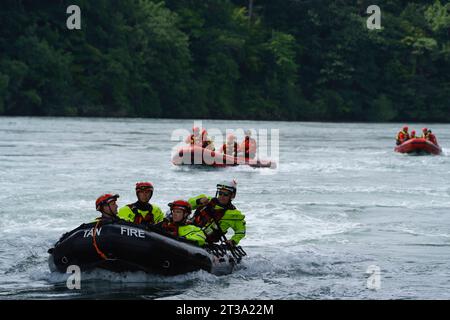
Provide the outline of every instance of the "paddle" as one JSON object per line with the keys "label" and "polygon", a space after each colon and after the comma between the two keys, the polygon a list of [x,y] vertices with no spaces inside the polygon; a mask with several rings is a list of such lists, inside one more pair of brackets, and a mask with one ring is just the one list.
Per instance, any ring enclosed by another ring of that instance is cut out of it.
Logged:
{"label": "paddle", "polygon": [[[239,261],[240,261],[242,257],[247,255],[245,251],[239,246],[234,245],[233,241],[228,241],[227,236],[226,238],[225,233],[221,230],[219,222],[214,215],[207,214],[214,220],[214,222],[217,227],[217,231],[221,233],[220,240],[222,243],[221,245],[226,249],[230,251],[234,258],[235,258]],[[200,214],[201,213],[206,210],[209,205],[210,207],[210,204],[215,205],[215,201],[210,200],[202,209],[198,210]]]}

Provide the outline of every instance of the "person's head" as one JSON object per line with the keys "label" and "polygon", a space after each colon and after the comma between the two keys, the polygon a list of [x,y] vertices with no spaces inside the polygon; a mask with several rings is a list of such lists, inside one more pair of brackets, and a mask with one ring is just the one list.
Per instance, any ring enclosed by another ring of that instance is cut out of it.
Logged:
{"label": "person's head", "polygon": [[422,128],[422,132],[423,134],[427,134],[428,132],[428,128]]}
{"label": "person's head", "polygon": [[181,224],[185,222],[187,218],[191,213],[191,206],[187,201],[181,200],[177,200],[167,205],[170,207],[170,218],[173,223]]}
{"label": "person's head", "polygon": [[428,129],[427,132],[428,134],[432,134],[432,130],[430,129]]}
{"label": "person's head", "polygon": [[148,203],[150,200],[153,194],[154,189],[152,184],[149,182],[138,182],[135,187],[136,191],[136,195],[138,199],[138,201],[144,203]]}
{"label": "person's head", "polygon": [[194,136],[199,136],[200,132],[200,131],[199,127],[193,127],[192,129]]}
{"label": "person's head", "polygon": [[415,136],[416,135],[416,131],[414,130],[411,131],[411,136]]}
{"label": "person's head", "polygon": [[118,206],[116,202],[120,195],[116,194],[104,194],[97,198],[97,199],[95,203],[96,209],[98,211],[104,214],[108,215],[113,216],[117,215],[117,212]]}
{"label": "person's head", "polygon": [[227,143],[230,144],[234,143],[236,140],[236,138],[234,134],[228,134],[227,137]]}
{"label": "person's head", "polygon": [[408,126],[404,126],[403,129],[404,132],[408,132],[408,128],[409,130]]}
{"label": "person's head", "polygon": [[221,183],[217,184],[216,198],[218,199],[219,204],[223,205],[227,205],[235,198],[237,190],[237,184],[235,180],[234,179],[231,181],[225,181]]}

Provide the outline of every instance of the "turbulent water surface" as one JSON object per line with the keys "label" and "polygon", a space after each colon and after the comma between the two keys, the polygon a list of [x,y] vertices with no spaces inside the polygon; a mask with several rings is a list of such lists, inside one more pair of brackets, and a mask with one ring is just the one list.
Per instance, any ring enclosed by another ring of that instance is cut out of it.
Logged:
{"label": "turbulent water surface", "polygon": [[[0,299],[144,298],[149,299],[388,299],[450,299],[450,166],[446,148],[450,143],[450,125],[436,125],[432,127],[444,149],[443,156],[408,156],[392,152],[396,130],[403,124],[343,124],[231,121],[203,121],[204,127],[227,128],[279,129],[279,165],[277,170],[252,168],[243,166],[223,169],[181,168],[171,165],[171,151],[177,142],[170,139],[174,129],[190,129],[192,121],[125,119],[0,118],[0,229],[2,243],[0,247]],[[234,274],[218,277],[203,271],[172,277],[167,277],[137,273],[116,274],[104,271],[94,271],[82,275],[82,290],[68,290],[65,285],[67,275],[49,272],[47,251],[63,233],[95,218],[94,201],[97,196],[106,192],[120,193],[119,206],[135,201],[134,186],[135,181],[150,180],[156,187],[152,201],[166,210],[169,201],[206,192],[213,195],[217,181],[236,177],[239,187],[235,205],[246,215],[248,235],[241,243],[249,254]],[[380,286],[378,290],[367,288],[368,280],[375,279],[366,271],[380,269]]]}

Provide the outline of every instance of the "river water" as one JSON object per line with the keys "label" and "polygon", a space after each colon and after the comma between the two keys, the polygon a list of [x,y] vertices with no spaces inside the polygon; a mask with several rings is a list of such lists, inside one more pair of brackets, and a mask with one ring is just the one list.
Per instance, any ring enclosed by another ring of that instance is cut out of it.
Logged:
{"label": "river water", "polygon": [[[48,118],[19,118],[1,117],[0,122],[0,235],[0,299],[89,299],[93,298],[154,299],[450,299],[450,160],[447,147],[450,143],[450,125],[433,125],[432,128],[444,150],[442,156],[408,156],[393,152],[395,133],[404,124],[373,124],[225,121],[203,121],[203,127],[222,129],[251,128],[257,130],[279,130],[279,156],[277,169],[257,169],[244,166],[212,169],[205,168],[177,167],[171,164],[171,151],[177,142],[170,140],[175,129],[191,129],[193,120]],[[234,203],[246,215],[248,236],[240,242],[248,254],[234,274],[218,277],[203,271],[172,277],[133,273],[117,274],[105,271],[94,271],[82,274],[81,290],[69,290],[66,286],[67,274],[50,273],[47,262],[47,251],[59,238],[61,234],[95,218],[94,200],[102,193],[113,192],[120,194],[119,205],[135,202],[134,185],[136,181],[149,180],[156,186],[152,201],[166,210],[168,202],[202,193],[213,195],[217,181],[233,178],[238,180],[238,193]],[[418,131],[425,124],[416,124]]]}

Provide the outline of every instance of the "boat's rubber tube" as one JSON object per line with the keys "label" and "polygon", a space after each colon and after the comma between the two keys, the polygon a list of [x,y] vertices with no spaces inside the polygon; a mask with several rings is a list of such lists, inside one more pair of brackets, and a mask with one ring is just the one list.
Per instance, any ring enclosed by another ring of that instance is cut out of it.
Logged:
{"label": "boat's rubber tube", "polygon": [[[85,224],[66,234],[50,250],[49,267],[65,273],[69,265],[77,265],[82,270],[101,268],[117,272],[128,271],[141,271],[158,274],[171,275],[186,273],[202,269],[217,275],[230,274],[238,261],[230,253],[224,250],[214,250],[214,247],[201,248],[194,244],[162,233],[125,222],[100,224],[94,231],[95,224]],[[96,244],[100,252],[104,254],[107,259],[103,258],[95,248],[93,238],[94,232]]]}
{"label": "boat's rubber tube", "polygon": [[395,148],[395,151],[401,153],[427,154],[431,154],[438,155],[442,152],[442,149],[438,146],[427,140],[422,138],[414,138],[416,139],[412,139],[408,140]]}
{"label": "boat's rubber tube", "polygon": [[207,149],[201,148],[200,146],[191,145],[180,148],[178,151],[172,158],[172,163],[175,165],[199,165],[217,167],[224,167],[242,165],[248,165],[257,168],[276,168],[276,163],[273,161],[267,161],[255,159],[251,159],[242,157],[235,157]]}

